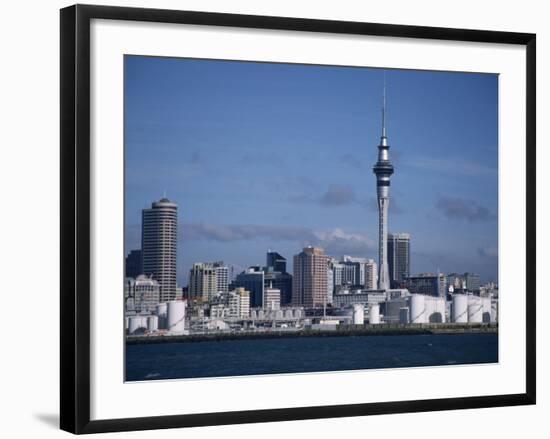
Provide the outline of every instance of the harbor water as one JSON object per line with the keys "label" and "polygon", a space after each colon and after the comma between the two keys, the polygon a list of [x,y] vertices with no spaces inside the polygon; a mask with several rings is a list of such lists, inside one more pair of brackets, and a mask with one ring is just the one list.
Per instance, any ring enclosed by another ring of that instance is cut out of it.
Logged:
{"label": "harbor water", "polygon": [[471,334],[431,335],[397,335],[330,337],[311,337],[225,340],[221,341],[147,343],[127,344],[126,349],[126,381],[133,381],[253,375],[370,369],[490,363],[498,362],[498,334]]}

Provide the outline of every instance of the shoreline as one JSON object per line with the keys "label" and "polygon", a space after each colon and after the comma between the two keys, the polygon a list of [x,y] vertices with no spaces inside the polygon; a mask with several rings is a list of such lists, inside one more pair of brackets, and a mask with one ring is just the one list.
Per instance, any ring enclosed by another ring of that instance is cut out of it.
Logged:
{"label": "shoreline", "polygon": [[208,334],[178,335],[168,335],[164,334],[143,336],[126,336],[126,345],[164,343],[190,343],[210,341],[228,341],[237,340],[270,339],[309,337],[338,337],[361,336],[386,336],[409,335],[453,335],[476,334],[498,334],[498,324],[458,324],[420,324],[416,325],[379,325],[367,326],[361,328],[345,327],[334,330],[314,330],[308,329],[297,331],[269,331],[263,332],[225,333],[221,332]]}

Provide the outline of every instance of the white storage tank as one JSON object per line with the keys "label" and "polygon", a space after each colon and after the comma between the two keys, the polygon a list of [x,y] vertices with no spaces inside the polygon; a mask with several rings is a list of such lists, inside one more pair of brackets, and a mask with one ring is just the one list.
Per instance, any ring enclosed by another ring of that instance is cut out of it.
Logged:
{"label": "white storage tank", "polygon": [[482,319],[483,323],[490,323],[491,321],[491,312],[492,310],[491,297],[483,297],[481,298],[482,302],[482,309],[483,307],[482,314]]}
{"label": "white storage tank", "polygon": [[498,299],[492,299],[491,308],[491,322],[494,323],[498,322]]}
{"label": "white storage tank", "polygon": [[426,319],[428,323],[445,323],[445,302],[444,298],[427,296],[425,298]]}
{"label": "white storage tank", "polygon": [[353,316],[352,321],[354,325],[364,325],[364,305],[362,304],[354,304],[353,307]]}
{"label": "white storage tank", "polygon": [[456,323],[468,323],[468,296],[464,294],[453,294],[452,299],[452,321]]}
{"label": "white storage tank", "polygon": [[167,317],[168,307],[167,303],[159,303],[156,308],[156,312],[158,317],[158,329],[167,329]]}
{"label": "white storage tank", "polygon": [[147,317],[147,328],[149,332],[156,332],[158,329],[158,316],[154,315],[151,315]]}
{"label": "white storage tank", "polygon": [[276,310],[274,314],[275,314],[275,319],[283,319],[283,311],[279,309],[280,310]]}
{"label": "white storage tank", "polygon": [[439,298],[438,298],[436,310],[437,310],[437,312],[441,314],[441,322],[444,323],[446,322],[446,299],[443,297]]}
{"label": "white storage tank", "polygon": [[468,303],[468,323],[482,323],[483,319],[483,304],[480,298],[476,296],[470,296]]}
{"label": "white storage tank", "polygon": [[369,310],[369,324],[380,324],[380,309],[379,304],[371,304]]}
{"label": "white storage tank", "polygon": [[129,318],[129,323],[128,332],[129,334],[133,334],[140,329],[146,329],[147,327],[147,318],[143,316],[133,316]]}
{"label": "white storage tank", "polygon": [[299,319],[302,318],[302,309],[300,308],[296,308],[293,313],[295,318]]}
{"label": "white storage tank", "polygon": [[285,319],[291,319],[293,318],[293,314],[292,309],[285,309],[284,311],[284,315]]}
{"label": "white storage tank", "polygon": [[427,319],[426,312],[426,299],[424,295],[420,294],[414,294],[410,296],[410,323],[426,323]]}
{"label": "white storage tank", "polygon": [[176,333],[183,333],[185,330],[185,317],[186,301],[168,301],[167,324],[167,328],[169,332]]}

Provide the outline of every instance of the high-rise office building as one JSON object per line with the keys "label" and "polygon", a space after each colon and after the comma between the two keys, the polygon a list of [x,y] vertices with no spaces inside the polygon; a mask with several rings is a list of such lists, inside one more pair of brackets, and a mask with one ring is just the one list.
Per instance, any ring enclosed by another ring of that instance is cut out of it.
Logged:
{"label": "high-rise office building", "polygon": [[217,282],[217,288],[218,292],[228,292],[229,282],[229,267],[223,264],[223,262],[215,262],[214,267],[216,272]]}
{"label": "high-rise office building", "polygon": [[266,267],[272,267],[272,271],[283,273],[286,273],[286,259],[278,253],[272,251],[268,251],[266,259]]}
{"label": "high-rise office building", "polygon": [[329,265],[329,257],[325,255],[323,249],[315,247],[305,247],[302,252],[294,256],[293,291],[293,299],[292,301],[295,306],[316,307],[322,307],[327,304],[328,284],[327,286],[328,279],[327,272]]}
{"label": "high-rise office building", "polygon": [[176,289],[177,245],[177,204],[163,197],[159,202],[153,202],[151,208],[142,210],[142,262],[143,274],[151,276],[160,284],[160,302],[175,300]]}
{"label": "high-rise office building", "polygon": [[277,252],[268,251],[266,259],[266,267],[264,267],[264,287],[268,287],[269,285],[280,290],[281,294],[281,305],[290,305],[292,301],[292,275],[286,272],[286,259]]}
{"label": "high-rise office building", "polygon": [[190,270],[189,279],[189,295],[193,298],[199,298],[205,301],[210,301],[216,295],[221,292],[224,293],[228,292],[228,275],[229,269],[221,262],[194,263]]}
{"label": "high-rise office building", "polygon": [[403,283],[404,279],[410,275],[410,235],[407,233],[399,233],[395,234],[388,234],[388,262],[391,288],[399,288]]}
{"label": "high-rise office building", "polygon": [[141,250],[131,250],[125,259],[125,277],[130,278],[137,278],[141,274],[143,274],[142,258],[142,254]]}
{"label": "high-rise office building", "polygon": [[241,287],[250,292],[250,307],[263,307],[265,280],[265,273],[259,266],[253,266],[238,274],[232,284],[232,288],[236,288]]}

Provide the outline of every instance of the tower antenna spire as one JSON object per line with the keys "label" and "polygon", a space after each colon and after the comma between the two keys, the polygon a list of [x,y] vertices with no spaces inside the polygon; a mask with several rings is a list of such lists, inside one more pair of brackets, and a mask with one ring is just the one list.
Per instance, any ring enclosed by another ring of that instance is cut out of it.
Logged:
{"label": "tower antenna spire", "polygon": [[384,70],[383,75],[383,96],[382,115],[382,137],[386,138],[386,73]]}

